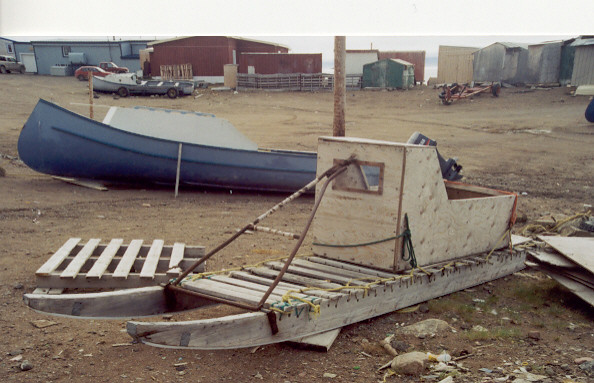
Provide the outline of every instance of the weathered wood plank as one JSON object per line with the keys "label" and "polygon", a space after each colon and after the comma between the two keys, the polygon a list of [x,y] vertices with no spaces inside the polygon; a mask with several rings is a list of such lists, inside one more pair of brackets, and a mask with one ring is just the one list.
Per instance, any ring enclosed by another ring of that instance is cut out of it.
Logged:
{"label": "weathered wood plank", "polygon": [[99,257],[95,262],[93,266],[86,275],[87,278],[100,278],[104,274],[112,260],[116,254],[120,247],[123,242],[123,239],[112,239],[107,247],[103,251]]}
{"label": "weathered wood plank", "polygon": [[[249,289],[258,292],[263,293],[267,291],[269,287],[264,285],[243,280],[222,275],[215,275],[210,277],[210,279],[216,281],[232,285]],[[317,297],[313,297],[306,293],[292,292],[291,295],[295,297],[306,299],[312,299],[313,304],[314,303],[322,298]],[[292,289],[276,286],[272,293],[276,295],[281,297]]]}
{"label": "weathered wood plank", "polygon": [[142,246],[143,240],[132,240],[126,250],[123,256],[115,270],[113,274],[113,278],[127,278],[130,272],[132,266]]}
{"label": "weathered wood plank", "polygon": [[[235,278],[241,279],[252,282],[259,283],[266,286],[271,286],[273,279],[261,277],[256,275],[245,272],[239,271],[234,271],[229,274]],[[316,296],[329,299],[340,296],[345,294],[337,292],[330,292],[309,288],[308,287],[306,293],[310,295]],[[278,286],[288,289],[300,291],[299,290],[306,288],[305,286],[301,285],[284,282],[280,281]]]}
{"label": "weathered wood plank", "polygon": [[[198,292],[203,294],[236,302],[254,305],[258,304],[263,294],[252,290],[219,282],[212,281],[207,279],[198,279],[200,280],[192,281],[182,282],[181,286],[185,289]],[[271,304],[278,302],[282,296],[272,293],[266,302],[267,308]]]}
{"label": "weathered wood plank", "polygon": [[376,280],[377,278],[375,275],[367,274],[355,271],[353,271],[313,262],[307,260],[299,259],[295,259],[292,263],[293,265],[298,266],[305,268],[335,275],[343,276],[350,279],[358,279],[364,281],[371,279],[369,278]]}
{"label": "weathered wood plank", "polygon": [[[282,280],[287,282],[299,284],[305,286],[309,286],[316,287],[324,289],[330,289],[337,288],[342,286],[341,284],[329,282],[325,280],[316,279],[294,274],[288,272],[283,275]],[[257,275],[265,277],[274,278],[278,275],[278,271],[273,270],[269,268],[263,267],[251,267],[247,269],[247,270]]]}
{"label": "weathered wood plank", "polygon": [[358,272],[375,276],[382,278],[391,278],[395,276],[395,274],[389,273],[382,271],[362,266],[319,257],[308,257],[307,259],[312,262],[318,263],[335,267],[347,270]]}
{"label": "weathered wood plank", "polygon": [[47,275],[57,269],[64,259],[67,258],[70,253],[74,248],[81,240],[81,238],[71,238],[57,251],[36,271],[36,275]]}
{"label": "weathered wood plank", "polygon": [[114,278],[112,273],[104,273],[101,278],[86,278],[85,274],[79,273],[76,278],[61,278],[59,274],[53,274],[42,277],[37,277],[37,284],[39,287],[50,288],[85,289],[123,289],[158,285],[162,283],[167,283],[172,279],[171,274],[161,273],[155,273],[154,278],[141,278],[139,273],[131,273],[125,278],[120,277]]}
{"label": "weathered wood plank", "polygon": [[100,240],[99,238],[95,238],[89,240],[76,256],[61,274],[61,278],[75,278],[82,267],[87,260],[92,254],[97,246],[99,245]]}
{"label": "weathered wood plank", "polygon": [[[335,283],[338,283],[344,286],[348,283],[353,286],[362,286],[367,284],[367,282],[358,281],[351,278],[319,271],[309,269],[297,266],[289,266],[288,271],[292,273],[312,278],[317,278],[323,280],[328,280]],[[265,264],[275,269],[281,270],[284,264],[280,262],[269,262]]]}
{"label": "weathered wood plank", "polygon": [[177,268],[184,257],[185,245],[184,243],[180,243],[176,242],[177,243],[174,243],[172,251],[169,265],[169,269]]}
{"label": "weathered wood plank", "polygon": [[140,273],[141,278],[154,278],[154,276],[164,243],[164,240],[155,239],[153,242]]}
{"label": "weathered wood plank", "polygon": [[330,348],[338,336],[341,330],[340,328],[305,337],[300,338],[285,342],[290,345],[301,349],[305,349],[317,351],[327,352]]}

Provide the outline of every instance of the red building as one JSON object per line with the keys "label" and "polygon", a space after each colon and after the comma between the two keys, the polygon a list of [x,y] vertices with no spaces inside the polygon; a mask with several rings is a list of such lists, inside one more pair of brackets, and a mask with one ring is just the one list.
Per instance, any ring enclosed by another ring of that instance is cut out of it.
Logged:
{"label": "red building", "polygon": [[414,66],[415,82],[422,83],[424,82],[425,58],[426,51],[380,51],[378,56],[380,61],[387,58],[394,59],[400,59],[408,62],[413,64]]}
{"label": "red building", "polygon": [[159,76],[161,65],[180,65],[191,64],[193,76],[209,79],[222,82],[224,74],[224,64],[240,64],[239,60],[243,53],[288,53],[289,48],[279,44],[235,37],[217,36],[194,36],[192,37],[183,37],[157,41],[148,44],[149,48],[153,49],[150,55],[151,76]]}
{"label": "red building", "polygon": [[268,74],[275,74],[280,73],[284,74],[293,73],[305,73],[309,74],[322,72],[322,54],[299,54],[277,53],[242,53],[239,60],[239,64],[238,73]]}

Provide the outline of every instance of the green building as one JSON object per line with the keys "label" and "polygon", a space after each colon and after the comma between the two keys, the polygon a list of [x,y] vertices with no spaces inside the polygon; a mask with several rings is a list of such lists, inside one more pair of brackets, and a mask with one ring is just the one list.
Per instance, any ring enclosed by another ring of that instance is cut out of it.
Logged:
{"label": "green building", "polygon": [[407,89],[413,87],[415,83],[414,72],[414,65],[406,61],[399,59],[390,59],[388,58],[367,64],[363,66],[363,75],[362,84],[363,88],[392,88]]}

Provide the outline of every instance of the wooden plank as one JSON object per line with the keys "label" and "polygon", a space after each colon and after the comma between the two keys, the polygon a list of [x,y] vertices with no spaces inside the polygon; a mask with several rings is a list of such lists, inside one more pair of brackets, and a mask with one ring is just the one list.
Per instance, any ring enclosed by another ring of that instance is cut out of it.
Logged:
{"label": "wooden plank", "polygon": [[297,348],[317,351],[327,352],[330,348],[340,333],[341,327],[336,329],[332,330],[318,334],[313,335],[295,339],[296,340],[287,341],[286,343],[292,346]]}
{"label": "wooden plank", "polygon": [[112,239],[107,247],[103,251],[99,257],[95,262],[93,266],[86,275],[87,278],[100,278],[104,274],[112,260],[116,254],[120,247],[123,242],[123,239]]}
{"label": "wooden plank", "polygon": [[109,189],[106,187],[101,183],[96,181],[90,180],[85,180],[73,178],[54,176],[52,176],[52,178],[68,183],[96,190],[102,191],[106,191]]}
{"label": "wooden plank", "polygon": [[154,276],[162,249],[165,241],[157,239],[152,242],[153,243],[145,260],[144,264],[140,273],[141,278],[154,278]]}
{"label": "wooden plank", "polygon": [[66,268],[61,274],[61,278],[75,278],[82,267],[87,260],[92,254],[97,246],[99,245],[100,240],[99,238],[95,238],[89,240],[70,263]]}
{"label": "wooden plank", "polygon": [[382,278],[393,278],[396,274],[391,273],[353,264],[338,261],[324,258],[316,257],[307,257],[309,261],[331,266],[347,270],[359,272],[375,276]]}
{"label": "wooden plank", "polygon": [[[322,290],[318,290],[311,287],[284,282],[279,282],[278,286],[288,289],[300,291],[299,290],[307,288],[306,293],[310,295],[316,296],[329,299],[345,295],[339,292],[330,292]],[[238,271],[232,271],[230,274],[232,277],[252,282],[259,283],[266,286],[270,286],[274,280],[254,275],[246,272]]]}
{"label": "wooden plank", "polygon": [[[185,289],[198,292],[207,295],[228,300],[235,302],[257,305],[264,294],[249,289],[231,285],[225,283],[217,282],[207,279],[198,279],[200,280],[183,282],[181,286]],[[266,307],[281,300],[281,296],[276,294],[271,294],[266,302]]]}
{"label": "wooden plank", "polygon": [[81,238],[71,238],[57,251],[36,271],[36,275],[41,275],[39,276],[47,275],[57,269],[62,262],[70,253],[81,240]]}
{"label": "wooden plank", "polygon": [[[242,287],[249,289],[254,291],[263,293],[267,291],[269,287],[264,285],[243,280],[222,275],[214,275],[208,279],[224,283],[235,286]],[[305,299],[310,299],[314,303],[320,300],[321,298],[312,296],[305,293],[296,292],[289,293],[293,296]],[[277,285],[271,294],[281,297],[283,296],[292,289],[286,288],[281,287]]]}
{"label": "wooden plank", "polygon": [[[368,283],[355,280],[351,278],[345,277],[338,275],[328,273],[305,268],[297,266],[289,266],[288,272],[312,278],[317,278],[323,280],[328,280],[332,282],[340,284],[343,286],[350,282],[350,285],[355,286],[362,286]],[[275,269],[280,270],[283,268],[284,264],[280,262],[269,262],[265,264]]]}
{"label": "wooden plank", "polygon": [[142,246],[143,240],[132,240],[126,250],[123,256],[115,270],[112,276],[115,278],[127,278],[130,272],[132,266]]}
{"label": "wooden plank", "polygon": [[553,266],[564,268],[579,268],[579,265],[572,261],[559,254],[552,253],[541,250],[529,250],[528,253],[530,255],[540,262]]}
{"label": "wooden plank", "polygon": [[511,274],[524,268],[525,254],[495,255],[490,258],[490,262],[477,267],[461,267],[457,270],[436,274],[430,277],[422,274],[408,283],[393,283],[389,286],[376,286],[362,299],[351,299],[344,297],[322,306],[320,314],[313,320],[307,315],[282,316],[282,320],[277,320],[279,332],[273,335],[270,330],[267,314],[262,312],[248,313],[227,316],[220,318],[174,322],[144,322],[132,321],[127,323],[127,332],[136,340],[150,345],[180,348],[209,349],[227,349],[256,346],[286,341],[327,331],[381,315],[422,302],[481,284]]}
{"label": "wooden plank", "polygon": [[336,275],[343,276],[350,279],[357,279],[363,281],[369,281],[370,279],[377,280],[377,276],[369,274],[362,273],[357,271],[353,271],[313,262],[307,260],[299,259],[295,259],[292,263],[292,265],[303,267],[308,269],[315,270],[330,274]]}
{"label": "wooden plank", "polygon": [[174,243],[172,251],[169,265],[169,269],[177,268],[184,257],[185,245],[184,243],[180,243],[176,242],[177,243]]}
{"label": "wooden plank", "polygon": [[[343,286],[341,284],[329,282],[325,280],[316,279],[294,274],[288,272],[283,275],[282,280],[287,282],[299,284],[306,286],[316,287],[324,289],[331,289]],[[269,268],[261,267],[251,267],[246,269],[257,275],[265,277],[274,278],[278,275],[278,271],[273,270]]]}
{"label": "wooden plank", "polygon": [[594,273],[594,237],[569,237],[547,236],[539,236],[537,237],[571,260],[588,270],[589,272]]}
{"label": "wooden plank", "polygon": [[104,273],[101,278],[86,278],[85,274],[80,274],[75,278],[63,278],[58,274],[53,274],[46,276],[37,278],[37,283],[38,287],[77,289],[115,289],[132,288],[157,285],[161,283],[168,283],[172,278],[171,274],[161,273],[155,273],[154,278],[141,278],[139,273],[129,273],[126,278],[120,277],[116,278],[110,273]]}

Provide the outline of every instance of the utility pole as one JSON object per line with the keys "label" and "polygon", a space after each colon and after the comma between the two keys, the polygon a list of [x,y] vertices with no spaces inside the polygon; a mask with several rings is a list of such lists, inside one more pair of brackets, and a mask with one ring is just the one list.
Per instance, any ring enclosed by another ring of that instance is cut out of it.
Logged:
{"label": "utility pole", "polygon": [[336,36],[334,46],[334,111],[333,132],[333,136],[345,137],[345,114],[346,92],[345,69],[346,45],[346,36]]}

